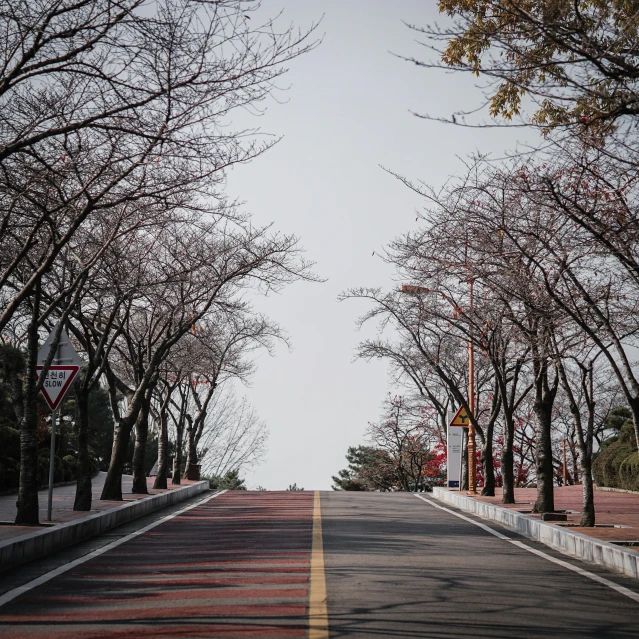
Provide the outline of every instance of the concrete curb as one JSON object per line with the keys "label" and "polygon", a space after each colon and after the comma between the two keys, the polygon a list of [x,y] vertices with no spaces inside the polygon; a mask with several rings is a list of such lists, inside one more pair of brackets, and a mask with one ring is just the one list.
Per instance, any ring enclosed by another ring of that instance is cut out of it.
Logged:
{"label": "concrete curb", "polygon": [[[19,491],[19,488],[7,489],[9,490],[0,491],[0,497],[7,496],[18,495]],[[72,481],[64,482],[53,483],[53,488],[72,486],[77,484],[77,479]],[[48,484],[38,486],[38,492],[43,491],[48,489]],[[91,476],[92,479],[96,477],[101,472],[97,469]]]}
{"label": "concrete curb", "polygon": [[0,542],[0,572],[41,557],[90,538],[123,524],[170,505],[180,502],[209,489],[209,481],[202,481],[184,487],[171,490],[144,498],[73,521],[60,524],[42,529]]}
{"label": "concrete curb", "polygon": [[433,487],[433,495],[436,499],[483,518],[498,522],[533,540],[538,541],[563,553],[582,560],[601,565],[630,577],[639,578],[639,552],[602,541],[514,511],[468,497],[459,493],[446,490],[440,487]]}
{"label": "concrete curb", "polygon": [[603,487],[595,486],[595,490],[597,491],[612,492],[632,494],[636,495],[639,494],[639,491],[635,491],[631,490],[614,488],[610,487]]}

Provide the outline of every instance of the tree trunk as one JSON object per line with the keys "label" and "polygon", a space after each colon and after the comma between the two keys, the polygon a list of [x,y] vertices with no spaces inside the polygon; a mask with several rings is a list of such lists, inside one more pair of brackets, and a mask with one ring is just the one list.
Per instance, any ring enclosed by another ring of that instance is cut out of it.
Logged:
{"label": "tree trunk", "polygon": [[20,425],[20,464],[19,487],[15,525],[39,525],[38,482],[37,474],[38,462],[37,424],[38,420],[37,410],[36,373],[38,342],[38,328],[40,297],[40,283],[35,288],[34,303],[31,321],[28,329],[27,348],[26,378],[24,383],[23,402],[23,413]]}
{"label": "tree trunk", "polygon": [[482,447],[480,459],[483,467],[484,475],[484,485],[481,492],[482,496],[495,496],[495,476],[493,460],[493,440],[494,424],[489,423],[486,430],[485,440]]}
{"label": "tree trunk", "polygon": [[188,473],[190,465],[198,463],[197,450],[196,442],[195,437],[196,436],[195,429],[192,428],[187,431],[187,455],[183,474],[183,478],[187,478]]}
{"label": "tree trunk", "polygon": [[114,435],[110,462],[101,496],[101,500],[122,501],[122,474],[123,470],[132,427],[126,418],[117,420],[114,430]]}
{"label": "tree trunk", "polygon": [[512,418],[505,418],[504,431],[504,444],[501,456],[501,470],[503,487],[502,492],[502,503],[507,504],[516,504],[514,490],[514,457],[513,453],[514,433],[514,423]]}
{"label": "tree trunk", "polygon": [[537,423],[536,434],[536,458],[537,500],[533,508],[534,513],[554,512],[554,492],[553,483],[554,473],[551,434],[551,427],[552,399],[538,395],[535,399],[534,408]]}
{"label": "tree trunk", "polygon": [[580,455],[578,451],[578,447],[573,443],[569,446],[571,450],[572,464],[573,469],[572,478],[574,484],[578,484],[580,479],[578,470],[580,465],[579,461]]}
{"label": "tree trunk", "polygon": [[145,459],[146,447],[148,436],[148,420],[150,405],[150,397],[145,399],[136,424],[136,436],[133,459],[133,485],[132,492],[138,494],[148,494],[146,471],[145,470]]}
{"label": "tree trunk", "polygon": [[177,485],[181,484],[182,449],[184,425],[183,423],[175,430],[177,431],[176,442],[176,450],[174,460],[174,464],[172,476],[172,484]]}
{"label": "tree trunk", "polygon": [[77,388],[76,393],[79,417],[78,424],[78,446],[77,469],[77,479],[76,492],[73,510],[78,511],[87,511],[91,510],[92,496],[91,467],[90,462],[88,444],[88,390]]}
{"label": "tree trunk", "polygon": [[160,431],[158,441],[158,464],[157,475],[154,482],[153,489],[167,489],[168,461],[168,452],[169,448],[168,429],[168,416],[165,409],[160,412]]}
{"label": "tree trunk", "polygon": [[583,497],[582,516],[580,525],[583,527],[593,527],[595,523],[594,491],[593,484],[591,460],[582,455],[581,467],[582,483]]}
{"label": "tree trunk", "polygon": [[180,459],[181,455],[177,455],[173,458],[172,481],[171,481],[172,485],[180,485],[181,483]]}
{"label": "tree trunk", "polygon": [[634,397],[628,402],[631,410],[632,414],[633,427],[635,435],[635,444],[639,449],[639,397]]}

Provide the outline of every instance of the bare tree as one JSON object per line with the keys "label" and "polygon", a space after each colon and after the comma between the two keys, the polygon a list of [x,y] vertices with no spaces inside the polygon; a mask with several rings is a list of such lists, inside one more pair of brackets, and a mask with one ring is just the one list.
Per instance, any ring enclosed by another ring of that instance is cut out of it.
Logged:
{"label": "bare tree", "polygon": [[[273,89],[273,81],[285,71],[282,65],[314,46],[306,43],[308,33],[295,33],[289,28],[280,33],[272,22],[252,27],[247,3],[235,0],[207,3],[190,0],[164,0],[151,6],[138,0],[86,2],[37,0],[35,10],[23,1],[0,16],[8,41],[0,74],[0,197],[3,201],[0,240],[6,248],[0,267],[0,291],[5,303],[0,319],[1,331],[77,231],[105,209],[123,208],[127,203],[145,201],[177,207],[186,192],[215,198],[226,167],[254,158],[269,146],[249,141],[246,132],[220,133],[220,122],[232,109],[261,102]],[[78,281],[66,281],[67,290],[72,292]]]}
{"label": "bare tree", "polygon": [[230,471],[240,471],[258,464],[265,454],[268,430],[264,422],[260,420],[254,408],[250,406],[246,398],[238,399],[230,386],[215,396],[205,419],[200,443],[202,471],[205,476],[224,476]]}
{"label": "bare tree", "polygon": [[[203,433],[209,405],[214,392],[220,385],[234,378],[246,383],[255,369],[254,362],[248,358],[259,349],[266,349],[271,355],[274,341],[284,339],[281,329],[262,315],[254,313],[247,305],[242,312],[236,312],[224,322],[215,322],[208,330],[201,325],[197,331],[201,346],[200,366],[193,370],[192,379],[197,382],[205,381],[204,387],[196,383],[193,387],[192,397],[193,403],[189,411],[192,416],[188,423],[187,436],[187,454],[185,466],[185,474],[191,464],[198,464],[199,455],[198,449]],[[199,392],[202,388],[206,389],[203,393]]]}
{"label": "bare tree", "polygon": [[178,387],[183,379],[183,372],[179,365],[175,364],[173,358],[168,358],[160,370],[159,383],[155,390],[157,406],[153,411],[156,421],[156,432],[158,440],[158,462],[157,473],[153,488],[158,489],[166,489],[167,485],[169,454],[169,426],[168,422],[171,411],[171,404]]}
{"label": "bare tree", "polygon": [[395,341],[388,339],[369,339],[362,342],[357,346],[356,356],[367,361],[378,359],[385,360],[388,364],[395,383],[403,385],[407,389],[409,398],[416,393],[422,402],[427,401],[436,410],[438,417],[437,422],[440,440],[445,442],[448,417],[455,403],[447,387],[433,371],[428,362],[410,340],[402,339]]}
{"label": "bare tree", "polygon": [[384,402],[382,419],[378,422],[369,424],[367,436],[372,446],[382,453],[380,458],[386,462],[387,467],[381,466],[381,472],[394,478],[397,490],[423,492],[428,485],[427,467],[433,456],[432,449],[436,443],[440,443],[437,422],[421,411],[416,414],[408,406],[402,397],[390,397]]}
{"label": "bare tree", "polygon": [[[295,238],[268,234],[268,230],[213,222],[199,227],[179,227],[166,230],[163,235],[149,238],[144,253],[152,276],[139,295],[136,306],[121,319],[122,336],[113,353],[119,353],[121,366],[115,360],[107,365],[106,370],[116,422],[112,457],[102,498],[121,499],[121,476],[128,439],[134,424],[142,447],[146,426],[144,422],[136,424],[141,411],[151,399],[149,393],[157,382],[159,368],[174,347],[191,332],[193,326],[206,321],[208,315],[218,310],[231,313],[241,305],[236,292],[253,286],[263,290],[275,290],[298,278],[309,277],[308,266],[300,257]],[[129,397],[126,412],[120,413],[115,397],[117,390]],[[137,478],[136,490],[146,491],[146,478],[134,472]]]}
{"label": "bare tree", "polygon": [[[0,264],[1,331],[17,313],[31,316],[27,353],[32,373],[37,349],[37,331],[56,304],[59,317],[64,323],[71,306],[110,241],[131,230],[129,214],[143,210],[162,217],[181,211],[197,212],[206,221],[215,202],[223,199],[219,191],[226,167],[256,157],[270,144],[257,144],[247,132],[220,132],[221,121],[235,108],[258,103],[271,93],[274,80],[285,71],[284,64],[315,45],[307,43],[308,33],[277,29],[273,22],[252,26],[245,3],[233,0],[211,3],[186,0],[165,0],[152,6],[138,1],[84,3],[38,0],[35,7],[21,1],[0,16],[7,42],[0,69],[0,197],[3,202],[0,233],[3,249]],[[61,256],[74,237],[84,232],[95,239],[103,219],[120,220],[101,241],[88,245],[82,268],[63,274],[57,295],[44,300],[50,307],[41,315],[43,280],[54,268],[61,272]],[[24,486],[19,497],[18,521],[37,524],[37,494],[33,479],[35,415],[25,404],[22,420]],[[137,418],[139,409],[146,410],[153,373],[128,403]],[[39,387],[31,374],[26,376],[24,402],[32,403]]]}
{"label": "bare tree", "polygon": [[[377,319],[381,329],[388,327],[398,332],[421,358],[420,368],[437,377],[450,396],[452,406],[465,408],[476,430],[482,449],[487,445],[485,425],[492,432],[500,411],[499,396],[494,394],[493,378],[491,373],[478,375],[480,395],[487,384],[493,387],[489,406],[479,404],[480,409],[486,409],[487,414],[471,411],[464,388],[468,388],[467,345],[472,332],[472,326],[461,318],[458,310],[461,305],[459,299],[454,298],[448,289],[433,289],[423,288],[419,294],[407,295],[401,292],[384,293],[379,289],[352,289],[341,295],[341,299],[352,298],[365,299],[372,303],[372,308],[360,318],[359,325]],[[364,342],[359,353],[369,358],[371,354],[399,350],[381,342]],[[490,462],[489,476],[492,477],[492,455]],[[463,295],[462,290],[456,290],[455,295]],[[494,490],[493,482],[486,491]],[[390,259],[397,260],[401,259],[396,255]],[[479,372],[484,363],[480,361]],[[492,440],[488,445],[489,450],[492,446]]]}
{"label": "bare tree", "polygon": [[[203,435],[211,403],[222,384],[231,379],[238,379],[246,382],[254,369],[254,364],[247,357],[258,348],[271,349],[273,340],[283,338],[280,328],[262,316],[255,314],[247,303],[234,308],[232,314],[225,311],[215,314],[209,314],[197,324],[193,324],[190,332],[172,350],[170,357],[163,366],[163,387],[159,394],[160,408],[156,411],[160,426],[159,430],[161,441],[168,436],[166,422],[169,411],[176,430],[176,467],[171,482],[179,483],[183,466],[183,477],[187,476],[190,466],[198,464],[200,442]],[[159,447],[158,470],[154,488],[166,488],[166,482],[168,446],[164,443]],[[186,458],[183,465],[182,446],[183,437],[186,442]]]}
{"label": "bare tree", "polygon": [[[481,258],[472,262],[473,274],[501,304],[491,323],[507,320],[527,345],[534,382],[534,410],[538,425],[536,442],[538,499],[536,510],[551,509],[553,468],[552,439],[553,404],[561,382],[576,416],[577,402],[566,371],[575,366],[576,348],[582,341],[607,360],[629,402],[633,399],[633,375],[626,350],[636,331],[634,280],[622,274],[619,261],[575,216],[567,215],[557,200],[557,191],[573,189],[571,205],[589,211],[591,216],[610,217],[619,212],[616,198],[594,180],[581,180],[578,172],[559,172],[555,166],[533,166],[526,162],[512,166],[494,167],[485,164],[472,166],[468,175],[440,194],[425,192],[432,205],[428,215],[431,227],[416,239],[429,266],[434,258],[429,248],[441,256],[455,249],[455,240],[446,238],[464,237],[469,250]],[[592,432],[578,423],[575,428],[583,434],[582,475],[590,473],[588,465],[592,455]],[[596,399],[584,380],[578,388],[587,406],[585,424],[592,420]],[[584,522],[594,521],[591,494],[584,493]],[[586,372],[589,366],[585,361],[580,364]]]}

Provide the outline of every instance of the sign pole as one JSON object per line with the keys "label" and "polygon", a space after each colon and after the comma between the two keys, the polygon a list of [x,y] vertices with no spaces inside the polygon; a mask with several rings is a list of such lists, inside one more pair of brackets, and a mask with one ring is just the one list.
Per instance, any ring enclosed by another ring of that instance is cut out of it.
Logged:
{"label": "sign pole", "polygon": [[[447,449],[449,461],[453,460],[448,470],[455,469],[456,477],[452,477],[449,473],[449,487],[456,487],[460,490],[462,490],[461,474],[462,458],[464,454],[464,442],[463,431],[472,427],[469,413],[463,406],[458,409],[449,425],[448,432],[448,447]],[[467,454],[468,452],[468,442],[465,448]],[[454,444],[455,439],[458,441]],[[469,461],[470,463],[470,456],[468,456]]]}
{"label": "sign pole", "polygon": [[55,346],[54,356],[46,373],[44,373],[45,364],[54,345],[54,336],[58,330],[57,326],[50,333],[38,354],[36,370],[38,377],[42,374],[46,375],[41,387],[41,391],[46,402],[52,411],[51,420],[51,432],[47,515],[48,521],[52,521],[52,505],[55,453],[56,426],[59,406],[79,373],[82,362],[75,351],[65,330],[60,328],[58,342]]}
{"label": "sign pole", "polygon": [[51,420],[51,436],[50,453],[49,476],[48,496],[47,517],[48,521],[52,521],[52,498],[53,490],[54,472],[55,450],[56,423],[57,411],[53,409]]}
{"label": "sign pole", "polygon": [[462,451],[463,432],[464,428],[460,426],[449,425],[447,431],[447,487],[452,488],[461,489],[461,473]]}
{"label": "sign pole", "polygon": [[[54,477],[55,447],[56,423],[56,408],[52,406],[51,423],[50,458],[49,471],[48,499],[47,502],[47,518],[50,523],[52,520],[52,501]],[[57,365],[61,362],[59,361],[60,351],[60,342],[56,349],[55,356],[52,363]]]}

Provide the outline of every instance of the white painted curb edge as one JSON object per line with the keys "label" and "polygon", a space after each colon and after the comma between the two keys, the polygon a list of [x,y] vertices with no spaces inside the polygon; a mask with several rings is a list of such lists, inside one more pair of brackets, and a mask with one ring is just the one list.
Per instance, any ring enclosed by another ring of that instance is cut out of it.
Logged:
{"label": "white painted curb edge", "polygon": [[608,542],[595,539],[582,534],[496,505],[480,501],[464,495],[438,487],[433,487],[433,495],[436,499],[483,518],[500,523],[529,538],[542,543],[572,557],[603,566],[630,577],[639,578],[639,553],[631,549],[618,546]]}
{"label": "white painted curb edge", "polygon": [[170,505],[180,502],[209,489],[209,481],[201,481],[187,486],[152,495],[76,520],[38,530],[0,542],[0,572],[44,556],[102,533],[123,524]]}

